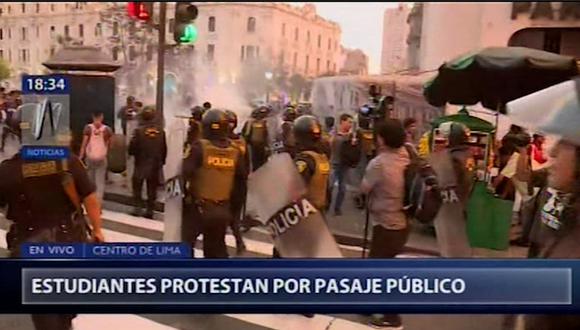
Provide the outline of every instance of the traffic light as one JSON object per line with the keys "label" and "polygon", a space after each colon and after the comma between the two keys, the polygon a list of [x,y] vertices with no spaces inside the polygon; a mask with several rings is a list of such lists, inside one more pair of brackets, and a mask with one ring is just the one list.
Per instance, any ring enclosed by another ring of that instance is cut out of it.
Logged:
{"label": "traffic light", "polygon": [[153,14],[153,2],[129,2],[127,6],[128,15],[132,18],[141,20],[146,21],[150,20]]}
{"label": "traffic light", "polygon": [[193,43],[197,40],[198,36],[198,31],[193,22],[198,16],[198,10],[196,6],[190,3],[177,2],[175,8],[175,18],[174,35],[174,39],[178,44],[189,43]]}

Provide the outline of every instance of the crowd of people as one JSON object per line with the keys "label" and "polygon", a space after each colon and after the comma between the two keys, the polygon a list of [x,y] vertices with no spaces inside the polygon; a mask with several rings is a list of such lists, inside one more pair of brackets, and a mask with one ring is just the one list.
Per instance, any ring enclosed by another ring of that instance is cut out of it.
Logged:
{"label": "crowd of people", "polygon": [[[201,106],[192,106],[188,133],[183,148],[182,178],[184,183],[182,240],[195,246],[199,235],[203,235],[203,250],[205,258],[227,258],[228,254],[225,238],[228,227],[234,232],[238,253],[244,252],[243,228],[255,225],[245,217],[248,176],[266,163],[273,153],[289,153],[307,188],[306,197],[321,213],[332,209],[334,216],[341,217],[348,182],[358,184],[358,205],[367,209],[373,227],[369,258],[392,258],[401,253],[409,237],[412,220],[405,210],[408,185],[406,171],[415,160],[426,154],[416,145],[417,123],[414,119],[375,118],[361,112],[318,119],[307,106],[288,105],[280,112],[267,105],[257,106],[237,134],[238,118],[235,111],[216,109],[207,101]],[[70,158],[65,165],[43,167],[42,162],[27,162],[18,154],[0,164],[0,207],[7,206],[7,218],[14,221],[7,239],[13,256],[19,256],[18,245],[25,240],[58,241],[63,238],[53,228],[67,228],[67,241],[104,241],[100,213],[107,173],[107,155],[114,137],[113,130],[103,123],[103,113],[95,112],[84,130],[80,154]],[[578,258],[578,191],[580,176],[580,146],[563,136],[548,153],[543,135],[529,135],[524,128],[512,126],[498,147],[497,167],[499,171],[491,186],[497,196],[516,201],[515,211],[523,229],[516,242],[529,248],[529,258]],[[476,179],[469,145],[469,129],[461,123],[444,123],[438,128],[448,142],[443,150],[428,153],[426,160],[436,175],[442,201],[433,222],[442,258],[468,258],[474,256],[467,235],[467,204]],[[136,214],[153,218],[162,169],[167,158],[167,145],[163,123],[156,109],[129,97],[118,113],[127,145],[127,155],[134,158],[134,169],[131,174],[132,190],[137,206]],[[10,135],[19,138],[18,125],[11,124],[21,101],[19,91],[1,92],[0,101],[3,125],[2,146]],[[552,329],[554,324],[579,324],[577,318],[559,318],[555,316],[529,316],[528,329]],[[371,321],[375,326],[396,327],[402,324],[399,315],[375,315]],[[90,236],[69,214],[82,215],[83,205],[91,226]],[[37,316],[35,322],[67,322],[47,319]],[[147,200],[143,201],[141,192],[144,182],[147,187]],[[42,223],[35,221],[38,217],[44,219]],[[20,177],[9,173],[24,173]]]}

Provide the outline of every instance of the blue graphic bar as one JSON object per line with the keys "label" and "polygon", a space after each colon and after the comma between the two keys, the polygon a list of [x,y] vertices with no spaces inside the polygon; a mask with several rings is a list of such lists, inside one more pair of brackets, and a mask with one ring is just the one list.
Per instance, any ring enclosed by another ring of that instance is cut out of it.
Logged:
{"label": "blue graphic bar", "polygon": [[480,269],[458,268],[408,268],[396,269],[374,268],[352,269],[337,268],[329,269],[316,267],[311,269],[271,268],[254,269],[235,267],[228,268],[190,269],[167,268],[163,269],[137,269],[125,268],[113,269],[97,268],[87,269],[61,268],[23,269],[23,304],[77,304],[190,305],[255,305],[266,304],[287,306],[292,305],[365,305],[382,306],[421,305],[425,306],[438,305],[570,305],[572,301],[571,291],[572,287],[571,270],[563,268],[548,269],[536,268],[527,269],[509,268]]}
{"label": "blue graphic bar", "polygon": [[36,161],[59,160],[68,158],[70,154],[70,150],[66,147],[56,146],[23,146],[21,150],[21,157],[25,160]]}
{"label": "blue graphic bar", "polygon": [[90,244],[34,243],[25,243],[21,245],[21,254],[22,258],[31,259],[98,259],[102,260],[107,259],[137,259],[150,260],[159,259],[163,260],[178,259],[188,259],[192,258],[192,251],[190,245],[179,243],[114,243]]}

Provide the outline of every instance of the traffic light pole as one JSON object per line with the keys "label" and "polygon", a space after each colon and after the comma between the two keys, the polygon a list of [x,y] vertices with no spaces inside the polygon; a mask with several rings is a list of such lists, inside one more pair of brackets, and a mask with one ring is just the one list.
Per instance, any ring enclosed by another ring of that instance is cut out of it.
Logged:
{"label": "traffic light pole", "polygon": [[166,26],[167,2],[160,2],[159,21],[159,26],[158,31],[159,35],[158,44],[157,69],[157,77],[156,100],[156,109],[160,114],[160,118],[164,118],[163,106],[164,102],[164,76],[165,52]]}

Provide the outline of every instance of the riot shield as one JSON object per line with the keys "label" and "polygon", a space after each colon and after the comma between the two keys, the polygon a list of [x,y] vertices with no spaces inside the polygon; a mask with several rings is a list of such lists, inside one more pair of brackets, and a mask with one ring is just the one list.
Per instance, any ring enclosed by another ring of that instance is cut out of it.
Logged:
{"label": "riot shield", "polygon": [[306,188],[303,181],[290,157],[287,153],[273,155],[269,161],[249,176],[248,185],[248,207],[253,207],[258,214],[258,219],[267,226],[274,240],[274,244],[283,258],[342,258],[341,252],[335,240],[328,228],[322,214],[305,198]]}
{"label": "riot shield", "polygon": [[187,124],[185,119],[173,118],[166,131],[167,154],[166,163],[164,167],[164,177],[166,178],[165,187],[166,192],[165,196],[164,217],[164,241],[178,242],[181,241],[182,212],[183,190],[181,175],[183,156],[183,146],[187,132]]}

